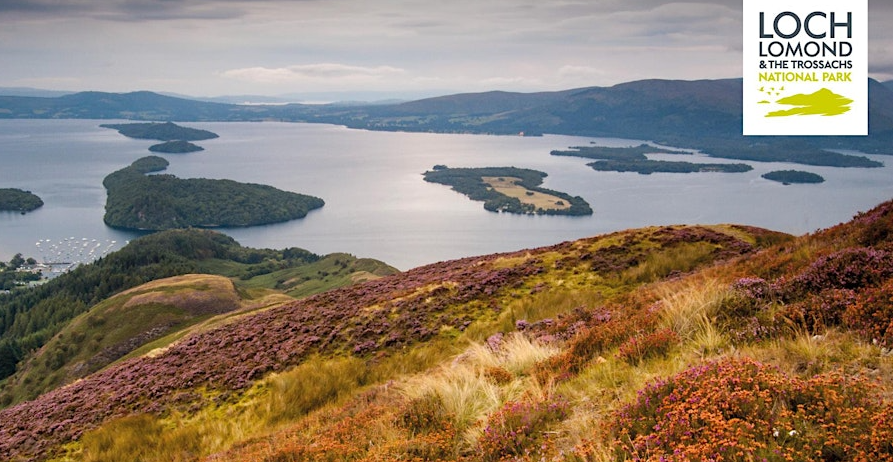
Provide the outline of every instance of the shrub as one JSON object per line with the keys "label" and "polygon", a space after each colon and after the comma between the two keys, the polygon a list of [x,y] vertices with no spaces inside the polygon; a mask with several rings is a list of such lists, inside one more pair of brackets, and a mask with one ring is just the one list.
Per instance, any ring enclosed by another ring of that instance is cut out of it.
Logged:
{"label": "shrub", "polygon": [[884,454],[888,461],[892,454],[888,443],[877,444],[891,433],[888,422],[885,430],[877,429],[878,421],[890,417],[889,406],[884,409],[875,393],[876,389],[863,378],[850,378],[837,374],[820,375],[808,380],[788,376],[777,369],[749,359],[727,359],[693,367],[669,379],[654,382],[639,392],[636,401],[615,412],[615,420],[607,425],[614,435],[618,459],[653,461],[664,460],[780,461],[787,460],[870,460],[869,455]]}
{"label": "shrub", "polygon": [[633,365],[637,364],[646,359],[653,357],[666,355],[672,347],[680,342],[679,336],[671,329],[665,328],[656,331],[631,337],[619,347],[618,356],[621,360]]}
{"label": "shrub", "polygon": [[408,432],[405,439],[396,443],[397,447],[392,448],[398,453],[424,460],[439,460],[453,456],[457,441],[457,433],[453,424],[455,417],[446,411],[440,398],[433,393],[409,400],[397,418],[397,424]]}
{"label": "shrub", "polygon": [[844,323],[849,327],[855,330],[863,337],[885,347],[893,347],[893,278],[879,288],[871,289],[865,291],[857,297],[856,301],[847,308],[843,315]]}
{"label": "shrub", "polygon": [[568,412],[568,403],[560,397],[554,397],[549,402],[531,402],[525,401],[509,402],[498,411],[491,415],[479,441],[483,461],[496,461],[505,460],[513,456],[529,455],[531,450],[545,452],[552,437],[547,431],[552,425],[567,418]]}
{"label": "shrub", "polygon": [[856,293],[850,289],[826,289],[817,294],[807,294],[804,299],[791,305],[784,312],[790,318],[799,322],[806,327],[809,332],[817,332],[823,329],[840,325],[844,312],[856,301]]}
{"label": "shrub", "polygon": [[413,435],[430,433],[444,428],[450,426],[454,418],[444,407],[442,401],[438,395],[434,394],[427,394],[409,400],[399,417],[398,423]]}
{"label": "shrub", "polygon": [[877,286],[893,275],[893,253],[864,246],[846,249],[818,258],[807,268],[791,280],[787,288],[788,292],[787,299],[795,299],[807,293],[816,293],[828,289],[856,289]]}

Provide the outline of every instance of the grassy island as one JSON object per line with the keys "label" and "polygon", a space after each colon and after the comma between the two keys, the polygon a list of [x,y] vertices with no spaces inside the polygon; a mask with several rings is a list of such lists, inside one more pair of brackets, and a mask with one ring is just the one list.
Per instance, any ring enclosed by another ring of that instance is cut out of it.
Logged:
{"label": "grassy island", "polygon": [[809,172],[794,170],[785,170],[781,171],[773,171],[762,175],[762,178],[783,183],[784,184],[815,184],[824,182],[826,180],[820,175]]}
{"label": "grassy island", "polygon": [[204,148],[184,140],[175,140],[153,145],[148,148],[150,152],[169,153],[187,153],[200,151],[204,150]]}
{"label": "grassy island", "polygon": [[103,124],[99,127],[115,129],[123,135],[131,138],[144,139],[150,139],[162,141],[182,140],[189,141],[197,141],[218,138],[217,134],[210,131],[180,126],[170,122],[163,123],[138,123],[116,124]]}
{"label": "grassy island", "polygon": [[539,187],[547,173],[538,171],[513,167],[463,168],[449,168],[439,164],[433,170],[424,173],[424,179],[430,182],[448,185],[454,190],[467,196],[473,200],[484,202],[484,208],[489,211],[522,214],[563,215],[589,215],[593,213],[588,203],[579,196],[573,197],[567,194]]}
{"label": "grassy island", "polygon": [[587,165],[598,171],[635,172],[642,174],[649,174],[658,172],[667,173],[686,173],[715,172],[738,173],[750,171],[752,167],[746,164],[695,163],[683,161],[668,161],[647,159],[646,154],[688,154],[687,152],[670,150],[656,147],[645,144],[633,147],[611,147],[593,146],[571,147],[571,150],[561,151],[555,150],[550,153],[556,156],[571,156],[598,160]]}
{"label": "grassy island", "polygon": [[43,201],[37,196],[28,191],[12,188],[0,188],[0,211],[11,211],[24,213],[32,211],[44,205]]}
{"label": "grassy island", "polygon": [[321,198],[284,191],[265,185],[240,183],[230,180],[204,179],[181,179],[169,174],[145,175],[165,170],[169,163],[161,157],[150,156],[139,159],[128,167],[108,175],[103,181],[108,193],[104,221],[110,226],[118,228],[144,230],[156,230],[193,227],[243,227],[281,222],[304,217],[311,210],[322,207],[324,203]]}

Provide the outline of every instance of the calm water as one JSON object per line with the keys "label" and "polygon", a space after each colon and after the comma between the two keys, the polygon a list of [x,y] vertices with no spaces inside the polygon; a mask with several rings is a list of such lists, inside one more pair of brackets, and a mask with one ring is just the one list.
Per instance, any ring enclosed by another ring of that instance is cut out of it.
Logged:
{"label": "calm water", "polygon": [[[600,173],[587,167],[585,159],[549,156],[549,151],[597,141],[600,145],[629,146],[639,141],[561,136],[525,137],[369,132],[328,125],[276,123],[185,123],[219,133],[220,139],[198,142],[206,151],[164,156],[172,163],[167,172],[183,178],[206,177],[267,184],[283,189],[322,197],[327,205],[300,220],[270,226],[223,230],[245,246],[270,248],[301,247],[317,253],[344,252],[383,260],[401,269],[452,258],[528,248],[639,226],[685,223],[741,223],[801,234],[846,221],[856,213],[893,197],[893,157],[871,156],[889,165],[880,169],[834,169],[775,163],[751,163],[756,169],[745,174],[668,174]],[[0,120],[0,186],[31,190],[47,204],[31,214],[0,213],[0,260],[6,261],[16,253],[52,260],[62,251],[88,259],[117,248],[138,234],[113,230],[103,225],[105,191],[100,182],[107,174],[149,154],[150,140],[132,140],[98,125],[109,121],[71,120]],[[437,163],[457,167],[512,166],[531,168],[549,173],[544,186],[586,198],[596,213],[589,217],[545,217],[496,214],[441,185],[425,183],[420,175]],[[824,184],[786,186],[759,178],[768,171],[794,168],[819,173],[827,179]],[[685,156],[686,160],[724,162]]]}

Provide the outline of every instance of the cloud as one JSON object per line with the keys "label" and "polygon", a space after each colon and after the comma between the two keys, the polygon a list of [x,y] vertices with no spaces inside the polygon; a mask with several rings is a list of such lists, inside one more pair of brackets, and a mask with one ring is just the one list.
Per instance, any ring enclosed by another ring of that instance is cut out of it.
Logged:
{"label": "cloud", "polygon": [[276,68],[254,67],[226,70],[220,74],[224,77],[257,83],[295,83],[307,81],[325,81],[333,83],[348,81],[372,81],[396,76],[405,73],[404,69],[388,66],[366,67],[332,63],[294,65]]}
{"label": "cloud", "polygon": [[599,77],[606,74],[605,70],[589,66],[569,65],[565,65],[558,69],[558,75],[561,77],[573,78],[588,77]]}
{"label": "cloud", "polygon": [[0,13],[5,13],[14,17],[32,19],[60,19],[89,18],[102,20],[131,22],[186,19],[199,19],[206,20],[238,18],[246,15],[250,10],[250,1],[240,0],[229,1],[225,0],[156,0],[152,1],[136,0],[1,0],[0,4]]}

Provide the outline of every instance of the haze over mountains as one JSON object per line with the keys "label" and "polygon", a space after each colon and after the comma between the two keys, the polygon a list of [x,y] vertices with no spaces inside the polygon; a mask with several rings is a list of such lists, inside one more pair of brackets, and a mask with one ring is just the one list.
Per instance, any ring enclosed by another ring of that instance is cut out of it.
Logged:
{"label": "haze over mountains", "polygon": [[[77,118],[192,121],[249,121],[270,120],[340,124],[361,129],[539,135],[544,133],[588,136],[619,137],[650,140],[701,149],[712,155],[729,158],[728,149],[746,151],[791,141],[784,137],[741,137],[741,79],[688,81],[643,80],[606,87],[592,87],[553,92],[517,93],[496,91],[442,96],[394,104],[310,105],[306,104],[240,105],[192,100],[143,91],[127,93],[84,92],[52,97],[0,96],[0,118]],[[893,92],[891,85],[869,80],[870,137],[797,137],[797,144],[817,149],[827,148],[854,149],[866,152],[882,152],[893,138]]]}

